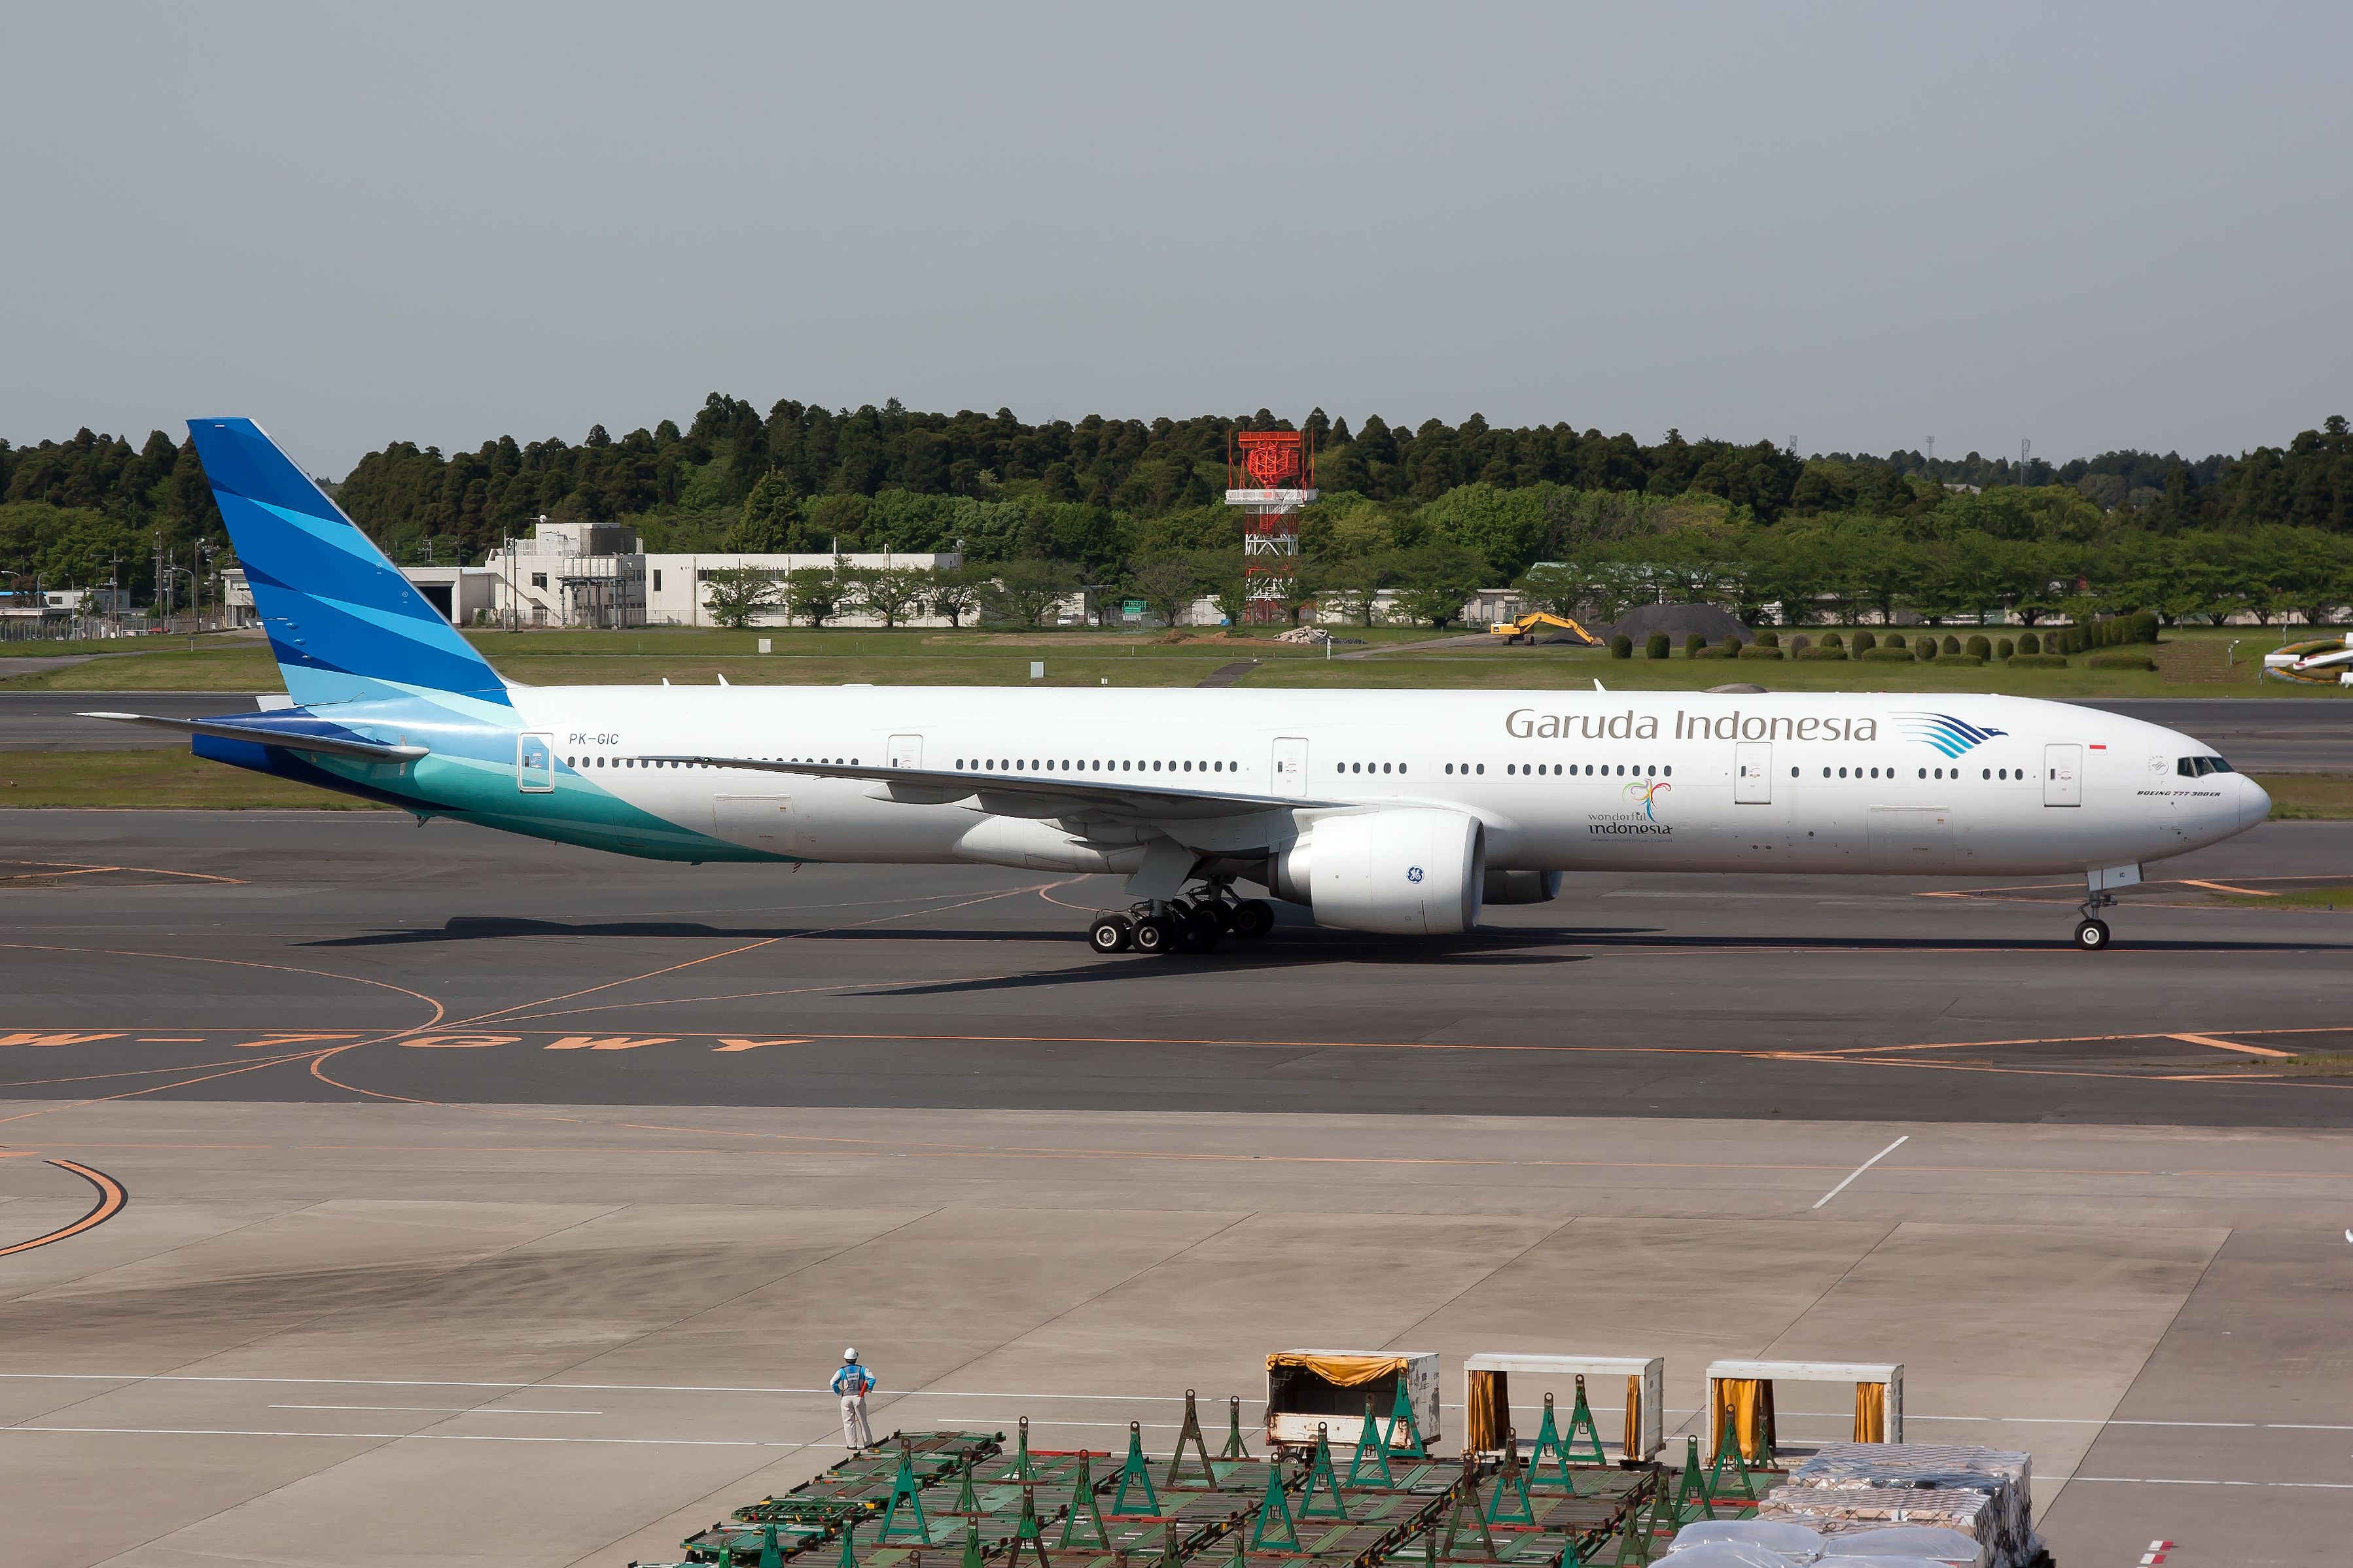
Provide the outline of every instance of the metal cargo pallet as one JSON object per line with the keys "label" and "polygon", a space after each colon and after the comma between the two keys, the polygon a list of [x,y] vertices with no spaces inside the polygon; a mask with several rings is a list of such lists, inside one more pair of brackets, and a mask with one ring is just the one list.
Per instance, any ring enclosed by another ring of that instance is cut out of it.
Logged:
{"label": "metal cargo pallet", "polygon": [[1393,1552],[1387,1561],[1402,1568],[1423,1563],[1440,1564],[1509,1563],[1517,1568],[1555,1568],[1574,1546],[1580,1563],[1589,1562],[1587,1542],[1578,1534],[1556,1530],[1498,1529],[1492,1530],[1493,1554],[1488,1553],[1488,1542],[1472,1531],[1459,1531],[1450,1551],[1442,1540],[1442,1530],[1434,1528]]}
{"label": "metal cargo pallet", "polygon": [[774,1531],[777,1562],[803,1551],[824,1539],[827,1531],[804,1526],[731,1523],[716,1524],[686,1539],[680,1544],[686,1563],[708,1565],[728,1564],[756,1568],[767,1552],[770,1531]]}
{"label": "metal cargo pallet", "polygon": [[1311,1525],[1350,1523],[1378,1525],[1400,1533],[1409,1532],[1436,1512],[1443,1501],[1443,1494],[1348,1489],[1341,1494],[1337,1506],[1345,1509],[1345,1518],[1331,1511],[1336,1507],[1331,1492],[1320,1492],[1294,1505],[1294,1520],[1303,1532]]}
{"label": "metal cargo pallet", "polygon": [[[1593,1563],[1605,1544],[1622,1532],[1630,1520],[1640,1515],[1655,1493],[1659,1473],[1649,1468],[1602,1473],[1579,1479],[1599,1482],[1592,1489],[1571,1496],[1538,1491],[1531,1492],[1535,1525],[1504,1522],[1490,1526],[1501,1547],[1505,1538],[1526,1534],[1560,1538],[1576,1546],[1582,1562]],[[1528,1547],[1515,1545],[1509,1556],[1515,1562]]]}
{"label": "metal cargo pallet", "polygon": [[1188,1458],[1173,1480],[1169,1478],[1172,1467],[1165,1461],[1155,1461],[1153,1477],[1155,1487],[1164,1491],[1236,1493],[1256,1498],[1264,1494],[1270,1475],[1280,1473],[1284,1489],[1296,1490],[1305,1473],[1298,1467],[1283,1461],[1253,1458],[1208,1459],[1208,1475],[1204,1476],[1201,1460]]}
{"label": "metal cargo pallet", "polygon": [[866,1500],[834,1496],[772,1495],[733,1510],[730,1516],[736,1522],[757,1524],[774,1522],[818,1529],[824,1534],[830,1534],[849,1518],[862,1519],[880,1509],[887,1499],[887,1489],[883,1500]]}
{"label": "metal cargo pallet", "polygon": [[969,1457],[977,1464],[999,1450],[1007,1436],[1001,1432],[940,1430],[920,1430],[908,1432],[894,1432],[877,1447],[888,1453],[895,1453],[903,1438],[916,1454],[940,1453],[954,1458]]}
{"label": "metal cargo pallet", "polygon": [[1240,1568],[1362,1568],[1379,1561],[1409,1532],[1409,1525],[1312,1519],[1295,1521],[1296,1547],[1269,1541],[1255,1550],[1249,1545],[1255,1532],[1253,1521],[1245,1521],[1235,1538],[1243,1550],[1234,1556]]}
{"label": "metal cargo pallet", "polygon": [[1234,1491],[1164,1492],[1160,1512],[1116,1514],[1104,1508],[1103,1521],[1113,1535],[1115,1544],[1124,1544],[1131,1532],[1149,1549],[1156,1552],[1165,1535],[1173,1528],[1180,1552],[1189,1552],[1216,1539],[1250,1517],[1254,1500]]}
{"label": "metal cargo pallet", "polygon": [[1406,1458],[1392,1455],[1389,1461],[1390,1479],[1380,1481],[1369,1462],[1357,1470],[1360,1479],[1353,1483],[1346,1479],[1350,1466],[1336,1467],[1343,1495],[1398,1493],[1427,1497],[1444,1495],[1462,1477],[1462,1467],[1457,1459]]}

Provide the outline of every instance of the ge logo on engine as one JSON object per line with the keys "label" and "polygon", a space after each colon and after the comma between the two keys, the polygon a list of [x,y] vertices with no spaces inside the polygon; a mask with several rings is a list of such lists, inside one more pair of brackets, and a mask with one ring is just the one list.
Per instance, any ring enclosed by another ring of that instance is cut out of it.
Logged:
{"label": "ge logo on engine", "polygon": [[1419,884],[1423,879],[1423,868],[1418,866],[1408,868],[1407,874],[1407,879],[1409,883]]}

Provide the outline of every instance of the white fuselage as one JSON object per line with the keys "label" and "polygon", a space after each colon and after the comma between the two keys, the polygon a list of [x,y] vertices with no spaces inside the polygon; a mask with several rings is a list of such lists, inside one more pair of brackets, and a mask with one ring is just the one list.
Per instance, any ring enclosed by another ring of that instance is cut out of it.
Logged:
{"label": "white fuselage", "polygon": [[2156,725],[2074,705],[2005,697],[1577,691],[635,687],[517,689],[512,695],[526,731],[544,737],[556,763],[648,813],[697,831],[808,860],[1001,863],[1119,870],[1118,846],[1140,842],[1135,826],[1085,825],[1083,811],[1042,808],[1011,820],[974,795],[947,800],[880,781],[798,777],[739,769],[643,764],[640,759],[685,755],[851,763],[1002,779],[1047,778],[1269,797],[1264,810],[1196,818],[1176,811],[1148,827],[1203,854],[1259,854],[1327,812],[1396,805],[1439,806],[1474,816],[1484,828],[1486,865],[1505,868],[2006,874],[2075,871],[2156,860],[2221,840],[2263,819],[2270,802],[2253,783],[2230,772],[2184,773],[2180,759],[2211,757],[2205,744]]}

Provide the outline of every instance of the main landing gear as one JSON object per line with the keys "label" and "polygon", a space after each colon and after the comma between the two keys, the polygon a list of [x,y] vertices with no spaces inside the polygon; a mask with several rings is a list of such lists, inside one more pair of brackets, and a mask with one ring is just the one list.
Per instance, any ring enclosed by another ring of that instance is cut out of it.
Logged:
{"label": "main landing gear", "polygon": [[1109,953],[1130,950],[1147,954],[1208,953],[1229,934],[1250,941],[1262,938],[1271,931],[1276,921],[1271,905],[1261,900],[1235,900],[1229,884],[1211,884],[1169,900],[1139,902],[1125,912],[1107,911],[1095,915],[1089,931],[1090,944],[1097,952]]}
{"label": "main landing gear", "polygon": [[2111,933],[2108,925],[2097,917],[2097,910],[2115,905],[2117,901],[2113,894],[2103,891],[2089,894],[2078,909],[2083,917],[2073,932],[2073,944],[2080,951],[2091,952],[2106,951],[2111,944]]}

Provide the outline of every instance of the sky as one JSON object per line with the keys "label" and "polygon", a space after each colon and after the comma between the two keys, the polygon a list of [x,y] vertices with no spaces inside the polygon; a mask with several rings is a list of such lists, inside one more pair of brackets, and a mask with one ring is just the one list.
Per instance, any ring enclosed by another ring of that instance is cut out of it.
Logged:
{"label": "sky", "polygon": [[1025,419],[1237,413],[1543,423],[1851,450],[2084,456],[2116,447],[2236,452],[2353,411],[2352,5],[132,5],[0,0],[10,79],[1,98],[0,437],[21,443],[244,413],[330,477],[391,439],[456,448],[687,419],[713,389],[753,400],[1012,410]]}

